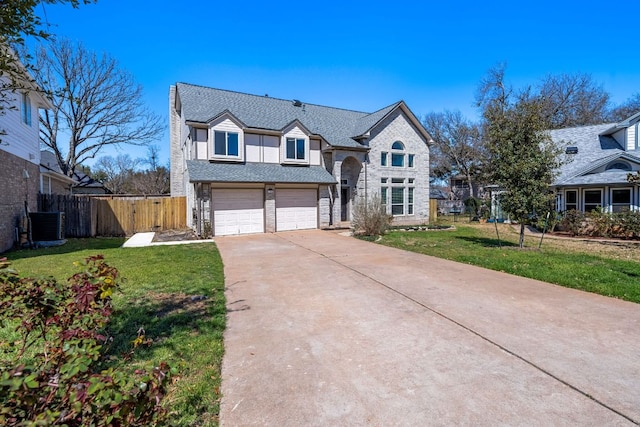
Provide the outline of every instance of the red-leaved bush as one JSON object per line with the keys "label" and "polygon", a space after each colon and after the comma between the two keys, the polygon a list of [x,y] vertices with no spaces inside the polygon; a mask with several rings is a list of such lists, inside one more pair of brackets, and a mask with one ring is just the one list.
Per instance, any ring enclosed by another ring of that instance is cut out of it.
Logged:
{"label": "red-leaved bush", "polygon": [[[163,363],[149,371],[142,370],[128,371],[106,366],[103,345],[109,340],[103,333],[113,311],[111,295],[118,288],[120,280],[117,269],[106,264],[101,255],[86,258],[85,263],[75,263],[80,270],[65,283],[58,283],[54,278],[42,279],[21,278],[5,258],[0,259],[0,325],[16,324],[20,338],[17,347],[10,348],[12,356],[8,362],[0,362],[0,426],[64,425],[69,426],[149,426],[161,424],[167,414],[160,404],[170,382],[171,368]],[[145,342],[144,336],[138,336],[133,343]]]}

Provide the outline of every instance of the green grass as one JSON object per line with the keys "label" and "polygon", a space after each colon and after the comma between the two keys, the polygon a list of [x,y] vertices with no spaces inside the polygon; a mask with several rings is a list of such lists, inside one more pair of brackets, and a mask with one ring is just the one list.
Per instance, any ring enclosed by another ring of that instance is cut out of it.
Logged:
{"label": "green grass", "polygon": [[[602,243],[592,242],[582,243],[574,242],[568,243],[548,238],[543,241],[542,249],[538,249],[539,237],[527,236],[524,250],[517,247],[518,233],[510,226],[502,223],[499,227],[502,247],[500,249],[494,226],[484,225],[467,225],[456,223],[456,231],[437,231],[411,232],[391,231],[381,239],[378,243],[420,253],[526,277],[629,301],[640,303],[640,262],[614,248],[605,248]],[[627,250],[637,252],[640,247]]]}
{"label": "green grass", "polygon": [[[213,244],[198,244],[136,248],[121,248],[124,239],[71,239],[64,246],[11,252],[1,255],[7,257],[22,276],[36,277],[51,276],[63,282],[76,271],[73,262],[81,260],[90,255],[103,254],[107,263],[117,268],[126,280],[114,298],[115,313],[108,330],[115,339],[109,350],[116,365],[123,363],[119,356],[129,350],[139,328],[144,328],[147,337],[154,340],[150,347],[137,350],[132,364],[150,366],[164,360],[179,369],[179,376],[165,402],[172,415],[174,424],[181,426],[205,426],[218,424],[220,375],[223,352],[223,335],[226,317],[223,268],[219,253]],[[0,331],[0,341],[16,338],[9,330]],[[193,296],[207,296],[202,299]]]}

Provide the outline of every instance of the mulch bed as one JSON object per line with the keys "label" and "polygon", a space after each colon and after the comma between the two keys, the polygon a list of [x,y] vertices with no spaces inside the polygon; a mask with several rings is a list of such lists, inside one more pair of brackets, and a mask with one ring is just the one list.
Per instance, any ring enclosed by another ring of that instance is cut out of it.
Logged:
{"label": "mulch bed", "polygon": [[155,233],[153,240],[153,242],[183,241],[188,240],[200,240],[200,239],[193,230],[164,230]]}

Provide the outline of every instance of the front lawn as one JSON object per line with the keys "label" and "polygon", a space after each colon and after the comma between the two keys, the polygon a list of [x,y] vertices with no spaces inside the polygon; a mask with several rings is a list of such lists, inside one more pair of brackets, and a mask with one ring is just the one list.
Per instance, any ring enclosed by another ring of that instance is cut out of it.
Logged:
{"label": "front lawn", "polygon": [[[119,355],[129,350],[138,330],[143,327],[146,337],[153,340],[152,346],[137,349],[132,365],[156,365],[162,360],[178,368],[179,374],[164,403],[172,414],[172,421],[179,426],[199,426],[218,425],[220,374],[223,351],[223,335],[226,317],[223,268],[221,259],[216,246],[211,243],[169,246],[155,246],[143,248],[121,248],[124,239],[73,239],[63,246],[33,250],[22,250],[4,254],[21,275],[31,277],[52,276],[63,282],[75,272],[74,261],[80,261],[90,255],[103,254],[107,263],[118,269],[126,281],[114,298],[115,313],[108,331],[114,340],[109,352],[116,365],[124,364]],[[12,333],[0,330],[0,341],[6,341]]]}
{"label": "front lawn", "polygon": [[563,240],[548,238],[543,239],[542,249],[538,249],[540,236],[526,236],[526,248],[521,250],[517,248],[518,231],[509,224],[498,224],[502,246],[500,249],[494,224],[466,224],[458,222],[454,224],[457,228],[452,231],[391,231],[380,239],[378,243],[420,253],[474,265],[560,285],[640,303],[640,245],[633,243],[606,243],[594,240],[589,241]]}

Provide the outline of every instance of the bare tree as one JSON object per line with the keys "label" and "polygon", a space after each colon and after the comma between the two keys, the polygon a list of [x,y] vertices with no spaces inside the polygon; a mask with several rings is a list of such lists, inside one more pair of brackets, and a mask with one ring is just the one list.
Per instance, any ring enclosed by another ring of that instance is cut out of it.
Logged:
{"label": "bare tree", "polygon": [[624,120],[630,117],[635,114],[640,112],[640,92],[633,95],[623,103],[611,109],[611,110],[608,116],[609,121],[614,122],[619,122]]}
{"label": "bare tree", "polygon": [[133,159],[127,154],[120,154],[116,157],[108,156],[103,156],[97,160],[93,168],[93,177],[101,182],[110,190],[115,194],[131,193],[132,186],[131,183],[132,178],[141,162],[141,159]]}
{"label": "bare tree", "polygon": [[[53,151],[63,172],[70,177],[78,165],[89,159],[94,158],[107,146],[116,146],[122,144],[145,145],[162,135],[164,127],[160,117],[149,110],[144,104],[142,88],[127,71],[119,68],[117,62],[106,54],[98,55],[88,51],[80,44],[74,44],[66,40],[51,42],[47,49],[43,46],[37,51],[35,77],[37,82],[51,93],[54,107],[53,111],[45,111],[41,119],[41,143]],[[69,139],[64,143],[60,140],[64,137]]]}
{"label": "bare tree", "polygon": [[[45,40],[52,35],[47,30],[43,29],[40,18],[36,12],[36,7],[57,3],[62,4],[67,3],[76,9],[81,3],[86,4],[94,2],[94,0],[3,0],[0,4],[0,115],[4,115],[7,108],[12,108],[11,101],[16,91],[30,91],[39,90],[34,84],[29,72],[33,70],[30,64],[30,57],[24,48],[25,38],[32,38]],[[6,134],[6,130],[0,127],[0,136]],[[20,55],[14,53],[19,51]]]}
{"label": "bare tree", "polygon": [[610,96],[599,83],[595,82],[589,74],[561,74],[559,75],[550,75],[543,79],[538,86],[537,90],[542,110],[543,119],[548,122],[548,128],[553,129],[598,124],[606,122],[608,104]]}
{"label": "bare tree", "polygon": [[131,182],[134,194],[167,194],[170,190],[169,186],[170,180],[169,168],[160,164],[160,154],[158,145],[149,145],[147,152],[147,158],[140,161],[148,166],[147,170],[138,171],[133,174]]}
{"label": "bare tree", "polygon": [[430,148],[430,152],[432,176],[441,179],[446,179],[456,176],[463,176],[467,183],[470,197],[477,197],[474,193],[474,184],[482,162],[484,149],[479,125],[471,122],[464,117],[460,111],[446,111],[441,113],[429,113],[423,119],[423,124],[433,139]]}
{"label": "bare tree", "polygon": [[99,157],[92,169],[92,176],[103,183],[110,190],[116,194],[169,194],[169,168],[160,164],[159,149],[157,145],[149,145],[146,158],[132,158],[127,154],[120,154],[116,157],[108,156]]}

